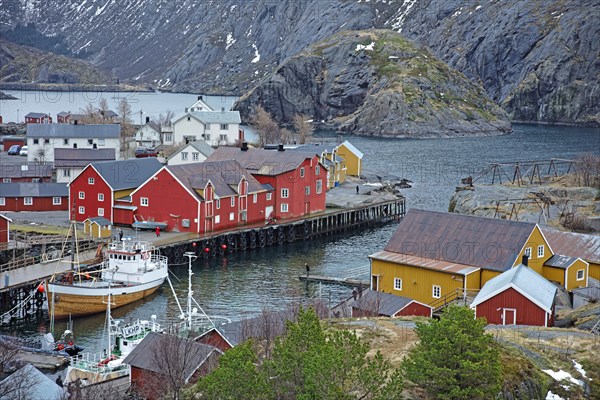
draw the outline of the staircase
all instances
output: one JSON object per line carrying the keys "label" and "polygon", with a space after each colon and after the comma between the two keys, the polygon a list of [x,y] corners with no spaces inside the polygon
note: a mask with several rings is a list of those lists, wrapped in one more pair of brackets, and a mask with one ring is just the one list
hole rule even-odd
{"label": "staircase", "polygon": [[440,298],[428,304],[433,308],[433,314],[439,315],[441,311],[447,307],[452,304],[468,305],[472,303],[474,299],[478,292],[478,290],[468,290],[465,292],[462,288],[457,288],[447,293]]}

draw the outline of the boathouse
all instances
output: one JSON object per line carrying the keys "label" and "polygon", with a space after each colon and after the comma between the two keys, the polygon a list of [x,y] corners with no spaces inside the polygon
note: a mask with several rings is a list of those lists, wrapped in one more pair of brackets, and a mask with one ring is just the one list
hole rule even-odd
{"label": "boathouse", "polygon": [[0,183],[0,211],[63,211],[68,209],[68,191],[66,185],[59,183]]}
{"label": "boathouse", "polygon": [[[248,148],[247,144],[243,143],[241,148],[229,147],[219,147],[208,157],[206,161],[236,160],[258,180],[262,185],[269,185],[274,188],[274,203],[273,216],[278,219],[300,217],[325,210],[327,171],[316,154],[286,151],[281,144],[277,150],[269,150]],[[269,213],[265,216],[269,219]]]}
{"label": "boathouse", "polygon": [[137,189],[131,193],[131,205],[134,209],[135,220],[166,222],[168,231],[204,233],[228,229],[248,224],[263,223],[273,208],[273,189],[268,185],[261,184],[244,168],[235,160],[225,160],[190,164],[168,165],[150,177]]}
{"label": "boathouse", "polygon": [[346,168],[346,174],[348,175],[360,177],[362,173],[362,163],[363,153],[359,151],[356,147],[349,142],[345,141],[337,147],[337,155],[344,159]]}
{"label": "boathouse", "polygon": [[83,223],[84,227],[84,233],[94,238],[107,238],[111,237],[112,232],[111,225],[110,221],[103,217],[95,217],[86,219]]}
{"label": "boathouse", "polygon": [[75,221],[82,222],[91,217],[104,217],[114,224],[118,223],[129,224],[133,223],[133,213],[135,209],[131,204],[130,194],[163,166],[155,157],[145,158],[114,161],[97,162],[90,164],[68,184],[70,219]]}
{"label": "boathouse", "polygon": [[351,307],[351,317],[364,317],[383,316],[388,317],[411,316],[418,316],[431,317],[433,312],[433,308],[427,305],[406,297],[394,295],[387,293],[369,290],[365,290],[349,301],[347,306]]}
{"label": "boathouse", "polygon": [[525,256],[522,264],[508,270],[488,281],[477,295],[470,307],[475,310],[476,318],[485,318],[489,324],[506,325],[528,325],[549,327],[553,326],[554,320],[556,287],[542,276],[533,270],[527,267],[527,257]]}
{"label": "boathouse", "polygon": [[371,289],[408,297],[436,308],[468,293],[480,290],[486,282],[517,265],[525,254],[529,257],[529,267],[539,274],[562,285],[568,290],[587,286],[588,264],[579,259],[562,262],[554,252],[537,224],[508,220],[503,220],[448,213],[411,209],[400,223],[394,234],[383,250],[370,255],[371,263]]}
{"label": "boathouse", "polygon": [[5,248],[6,248],[7,245],[10,239],[10,223],[13,221],[1,213],[0,216],[0,249]]}
{"label": "boathouse", "polygon": [[69,119],[71,115],[71,112],[63,111],[62,111],[57,114],[57,123],[69,123]]}
{"label": "boathouse", "polygon": [[551,228],[543,227],[542,230],[553,250],[558,254],[562,254],[568,256],[580,258],[589,264],[589,276],[600,281],[600,236],[571,232],[559,231]]}
{"label": "boathouse", "polygon": [[346,170],[345,160],[337,154],[338,146],[331,145],[311,144],[305,144],[288,149],[286,150],[301,152],[311,154],[315,154],[319,157],[320,161],[327,169],[327,189],[338,186],[345,182],[346,176]]}

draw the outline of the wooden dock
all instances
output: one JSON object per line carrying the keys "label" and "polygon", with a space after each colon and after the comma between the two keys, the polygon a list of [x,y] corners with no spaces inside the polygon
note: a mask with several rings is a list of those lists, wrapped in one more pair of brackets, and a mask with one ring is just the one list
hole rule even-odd
{"label": "wooden dock", "polygon": [[370,283],[367,281],[362,281],[357,279],[347,278],[343,278],[331,277],[316,275],[299,275],[299,280],[307,282],[342,285],[344,286],[360,288],[366,288],[370,287]]}

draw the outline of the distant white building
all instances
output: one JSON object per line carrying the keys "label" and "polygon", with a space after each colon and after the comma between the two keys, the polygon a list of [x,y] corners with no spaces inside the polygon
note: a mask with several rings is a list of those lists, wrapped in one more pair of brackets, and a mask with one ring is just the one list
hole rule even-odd
{"label": "distant white building", "polygon": [[202,95],[200,95],[199,97],[198,95],[198,99],[190,108],[189,106],[189,111],[217,111],[214,109],[205,102]]}
{"label": "distant white building", "polygon": [[243,132],[239,128],[241,121],[240,115],[238,111],[226,111],[223,109],[220,111],[192,111],[188,110],[172,119],[173,135],[173,140],[174,144],[187,143],[202,139],[212,146],[228,145],[232,145],[239,140],[243,140]]}
{"label": "distant white building", "polygon": [[208,156],[214,152],[213,148],[203,140],[192,142],[185,146],[181,149],[172,155],[167,159],[167,165],[176,165],[196,163],[205,161]]}
{"label": "distant white building", "polygon": [[42,162],[54,162],[54,150],[67,148],[78,149],[113,149],[115,153],[115,159],[120,160],[120,134],[121,128],[120,124],[28,124],[26,133],[28,150],[28,161],[33,162],[37,161]]}
{"label": "distant white building", "polygon": [[161,129],[159,125],[155,122],[147,119],[146,124],[139,128],[135,134],[135,141],[137,146],[150,147],[154,147],[162,143],[161,138]]}

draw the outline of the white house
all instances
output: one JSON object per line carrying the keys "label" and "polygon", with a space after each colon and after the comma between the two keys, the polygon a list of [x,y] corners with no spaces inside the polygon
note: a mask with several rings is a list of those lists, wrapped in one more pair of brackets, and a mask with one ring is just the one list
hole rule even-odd
{"label": "white house", "polygon": [[161,127],[155,122],[148,119],[146,120],[146,124],[139,128],[135,134],[135,141],[138,146],[150,147],[154,147],[161,144]]}
{"label": "white house", "polygon": [[208,156],[214,152],[214,149],[203,140],[199,140],[188,144],[184,147],[172,155],[167,160],[167,165],[177,165],[195,163],[201,162],[205,161]]}
{"label": "white house", "polygon": [[241,122],[239,111],[225,111],[224,109],[220,111],[190,111],[188,110],[172,119],[173,133],[173,140],[175,144],[182,143],[189,143],[201,139],[205,140],[211,146],[227,145],[228,144],[232,145],[239,140],[243,140],[243,131],[240,131],[239,126]]}
{"label": "white house", "polygon": [[99,124],[95,125],[73,124],[31,124],[27,126],[28,162],[39,161],[54,162],[54,150],[61,148],[86,149],[113,149],[115,153],[115,159],[120,160],[120,124]]}
{"label": "white house", "polygon": [[195,103],[190,107],[189,106],[189,111],[216,111],[204,101],[202,95],[200,95]]}
{"label": "white house", "polygon": [[78,175],[87,165],[94,162],[107,161],[115,161],[115,152],[109,148],[103,149],[75,148],[56,148],[54,151],[54,167],[56,170],[56,181],[59,183],[70,183],[72,179]]}

